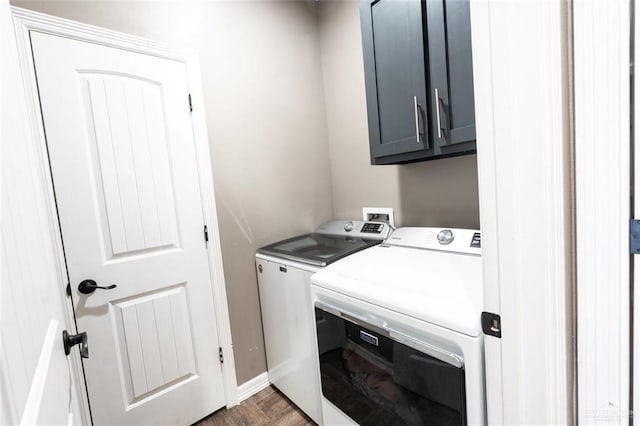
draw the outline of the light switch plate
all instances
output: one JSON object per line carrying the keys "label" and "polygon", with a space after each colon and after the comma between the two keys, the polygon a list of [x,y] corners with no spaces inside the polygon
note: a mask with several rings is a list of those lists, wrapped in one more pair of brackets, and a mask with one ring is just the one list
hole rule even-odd
{"label": "light switch plate", "polygon": [[362,211],[363,213],[363,221],[372,221],[383,222],[388,223],[391,227],[395,227],[393,208],[369,207],[363,207]]}

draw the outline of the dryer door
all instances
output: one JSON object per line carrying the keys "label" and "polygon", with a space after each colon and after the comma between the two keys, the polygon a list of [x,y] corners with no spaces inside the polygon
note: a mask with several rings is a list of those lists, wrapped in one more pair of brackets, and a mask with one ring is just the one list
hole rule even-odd
{"label": "dryer door", "polygon": [[389,333],[375,326],[365,324],[349,316],[316,304],[315,312],[322,391],[323,396],[344,413],[360,425],[387,424],[428,425],[453,425],[466,424],[465,391],[465,374],[463,365],[453,365],[442,360],[443,356],[435,357],[394,340]]}

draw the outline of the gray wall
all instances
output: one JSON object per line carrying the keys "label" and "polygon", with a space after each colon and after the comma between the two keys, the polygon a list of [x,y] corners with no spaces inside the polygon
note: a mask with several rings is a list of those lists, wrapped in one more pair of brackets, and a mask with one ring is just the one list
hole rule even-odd
{"label": "gray wall", "polygon": [[238,381],[242,383],[266,370],[254,258],[256,248],[279,239],[310,231],[333,214],[326,127],[317,24],[313,10],[304,2],[275,1],[177,2],[122,1],[116,2],[86,1],[13,1],[14,5],[197,50],[200,58],[224,264]]}
{"label": "gray wall", "polygon": [[360,218],[362,206],[393,207],[396,215],[396,224],[407,226],[420,226],[479,227],[477,168],[475,155],[397,166],[371,166],[369,160],[368,133],[358,1],[327,1],[318,3],[319,27],[331,162],[334,213],[336,218]]}

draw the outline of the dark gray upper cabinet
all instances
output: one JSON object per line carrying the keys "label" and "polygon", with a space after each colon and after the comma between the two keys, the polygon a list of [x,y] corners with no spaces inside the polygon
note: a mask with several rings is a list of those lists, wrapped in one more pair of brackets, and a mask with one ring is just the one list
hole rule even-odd
{"label": "dark gray upper cabinet", "polygon": [[428,129],[426,109],[428,102],[426,84],[422,7],[420,1],[406,1],[381,0],[362,2],[361,13],[363,37],[368,116],[371,125],[370,142],[372,158],[380,158],[392,155],[422,151],[428,146]]}
{"label": "dark gray upper cabinet", "polygon": [[365,0],[360,2],[371,158],[372,164],[397,164],[465,154],[475,152],[475,130],[469,0]]}

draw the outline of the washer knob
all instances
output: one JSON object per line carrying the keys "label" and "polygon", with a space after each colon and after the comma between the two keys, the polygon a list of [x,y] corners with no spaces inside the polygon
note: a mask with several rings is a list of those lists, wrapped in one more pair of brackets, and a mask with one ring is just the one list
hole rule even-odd
{"label": "washer knob", "polygon": [[347,232],[351,232],[353,229],[353,222],[350,221],[346,223],[345,222],[344,229]]}
{"label": "washer knob", "polygon": [[440,231],[437,235],[437,238],[440,244],[443,245],[447,245],[451,243],[454,239],[454,235],[452,231],[447,229],[448,230],[444,230]]}

